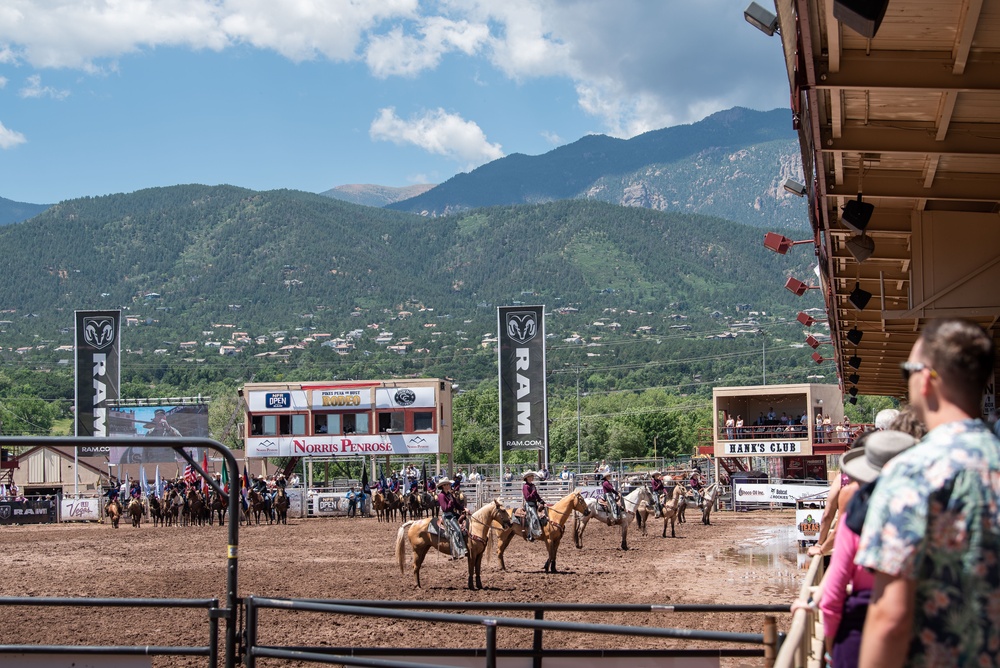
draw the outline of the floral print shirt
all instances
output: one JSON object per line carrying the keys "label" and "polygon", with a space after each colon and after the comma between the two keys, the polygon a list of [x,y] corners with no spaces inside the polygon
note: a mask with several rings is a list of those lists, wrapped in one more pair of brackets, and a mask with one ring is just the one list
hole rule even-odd
{"label": "floral print shirt", "polygon": [[872,495],[855,563],[889,575],[917,581],[914,622],[907,665],[916,666],[1000,666],[1000,443],[980,420],[967,420],[942,425],[930,432],[920,443],[887,463]]}

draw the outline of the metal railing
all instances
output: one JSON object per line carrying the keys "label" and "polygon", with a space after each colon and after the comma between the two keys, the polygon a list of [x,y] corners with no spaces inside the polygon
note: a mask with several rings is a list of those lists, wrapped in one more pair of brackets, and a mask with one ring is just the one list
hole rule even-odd
{"label": "metal railing", "polygon": [[824,639],[819,610],[810,604],[810,600],[817,591],[824,574],[823,567],[823,557],[819,555],[813,557],[797,598],[796,610],[793,614],[790,629],[782,644],[774,664],[774,668],[808,668],[815,665],[821,665],[824,652]]}
{"label": "metal railing", "polygon": [[[697,605],[546,603],[482,603],[472,602],[285,599],[246,597],[247,621],[246,667],[254,668],[259,657],[386,668],[436,668],[437,664],[409,661],[399,657],[480,657],[487,668],[495,668],[499,658],[531,657],[534,668],[542,668],[545,657],[578,658],[589,657],[653,659],[667,657],[761,657],[768,661],[774,660],[780,640],[773,614],[789,612],[788,605]],[[348,615],[482,627],[485,632],[484,646],[470,648],[402,647],[309,647],[259,644],[259,611],[266,608],[291,611]],[[642,626],[632,626],[544,620],[546,612],[626,613],[739,612],[765,615],[762,621],[763,632],[759,634]],[[760,648],[724,647],[708,649],[544,649],[544,631],[597,634],[756,645]],[[525,629],[532,632],[532,648],[505,649],[497,646],[497,628]],[[441,610],[523,612],[532,613],[533,619],[441,612]]]}

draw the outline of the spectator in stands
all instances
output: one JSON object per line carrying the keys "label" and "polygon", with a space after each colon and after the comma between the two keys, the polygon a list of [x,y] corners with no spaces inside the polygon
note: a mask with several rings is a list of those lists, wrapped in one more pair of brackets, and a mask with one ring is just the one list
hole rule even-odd
{"label": "spectator in stands", "polygon": [[737,415],[735,426],[736,430],[736,438],[745,438],[744,427],[744,421],[741,415]]}
{"label": "spectator in stands", "polygon": [[503,476],[503,481],[510,483],[513,479],[513,474],[510,467],[506,467]]}
{"label": "spectator in stands", "polygon": [[560,474],[560,479],[566,481],[571,478],[571,473],[567,465],[564,465],[562,470]]}
{"label": "spectator in stands", "polygon": [[544,481],[548,480],[549,476],[549,470],[547,465],[543,465],[542,469],[538,473],[538,478],[540,481]]}
{"label": "spectator in stands", "polygon": [[896,409],[884,409],[879,411],[874,420],[875,429],[880,430],[888,429],[893,420],[898,416],[900,411]]}
{"label": "spectator in stands", "polygon": [[346,495],[348,503],[347,517],[355,517],[358,503],[358,493],[355,486],[352,485]]}
{"label": "spectator in stands", "polygon": [[735,419],[728,413],[725,421],[726,437],[730,440],[735,439]]}
{"label": "spectator in stands", "polygon": [[860,666],[945,665],[997,665],[1000,661],[1000,622],[996,613],[1000,555],[1000,525],[995,508],[1000,492],[1000,441],[979,418],[983,390],[996,364],[993,338],[974,323],[955,319],[933,321],[925,327],[902,367],[913,412],[929,431],[922,441],[887,465],[871,498],[855,563],[874,571],[875,583],[862,638]]}

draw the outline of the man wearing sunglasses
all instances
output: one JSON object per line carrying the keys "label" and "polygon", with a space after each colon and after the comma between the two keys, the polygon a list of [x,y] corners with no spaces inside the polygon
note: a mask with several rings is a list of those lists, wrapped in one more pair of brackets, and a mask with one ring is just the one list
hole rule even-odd
{"label": "man wearing sunglasses", "polygon": [[983,389],[995,365],[993,339],[975,323],[958,320],[933,321],[924,329],[901,370],[908,387],[910,406],[929,431],[922,441],[887,464],[871,499],[855,563],[874,571],[875,583],[862,638],[861,667],[1000,665],[1000,442],[979,418]]}

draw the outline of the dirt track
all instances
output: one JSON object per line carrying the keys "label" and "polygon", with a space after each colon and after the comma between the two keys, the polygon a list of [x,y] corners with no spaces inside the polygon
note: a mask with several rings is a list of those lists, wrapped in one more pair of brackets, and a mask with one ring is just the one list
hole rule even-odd
{"label": "dirt track", "polygon": [[[495,559],[483,568],[484,591],[468,592],[464,562],[450,562],[443,554],[431,553],[422,570],[423,589],[415,589],[409,567],[412,553],[407,549],[407,574],[401,575],[392,555],[398,525],[379,524],[373,519],[315,519],[290,521],[288,525],[240,528],[239,594],[284,597],[476,601],[555,601],[595,603],[790,603],[802,579],[787,537],[795,515],[787,512],[715,513],[711,527],[695,519],[677,527],[678,538],[659,538],[662,523],[643,538],[632,524],[628,552],[619,551],[619,532],[593,522],[587,527],[582,551],[574,548],[568,536],[559,550],[560,575],[542,573],[544,549],[516,538],[506,553],[508,572],[499,571]],[[124,524],[116,531],[104,524],[0,527],[0,596],[23,596],[225,598],[226,530],[216,527],[133,528]],[[207,627],[205,611],[125,609],[99,612],[92,608],[4,608],[4,644],[66,644],[205,645]],[[354,646],[480,645],[483,634],[419,626],[412,622],[263,611],[264,642],[279,644]],[[761,633],[762,616],[745,614],[574,615],[548,614],[547,619],[718,630]],[[663,647],[662,641],[547,633],[545,647]],[[531,646],[529,632],[501,631],[504,646]],[[169,657],[154,659],[154,666],[205,665],[202,660]],[[788,615],[778,615],[779,629],[787,628]],[[756,662],[732,660],[724,665],[752,665]],[[290,664],[261,661],[265,667]]]}

